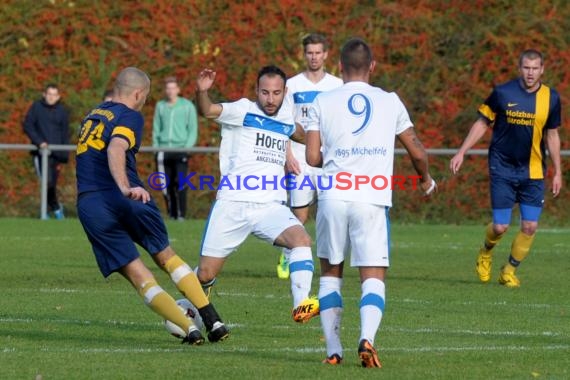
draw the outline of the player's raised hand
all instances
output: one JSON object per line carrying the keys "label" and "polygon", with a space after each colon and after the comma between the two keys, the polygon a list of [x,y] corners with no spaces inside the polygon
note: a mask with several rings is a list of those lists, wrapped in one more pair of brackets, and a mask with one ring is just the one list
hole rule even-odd
{"label": "player's raised hand", "polygon": [[209,90],[212,86],[214,82],[216,74],[216,72],[210,69],[203,69],[199,74],[197,79],[196,86],[197,91],[205,91]]}
{"label": "player's raised hand", "polygon": [[131,199],[141,201],[144,203],[146,203],[150,201],[150,195],[147,190],[141,187],[134,187],[128,189],[127,194],[124,194]]}
{"label": "player's raised hand", "polygon": [[464,155],[462,153],[458,153],[451,159],[450,164],[450,170],[451,170],[453,174],[457,174],[457,173],[462,165],[464,159]]}

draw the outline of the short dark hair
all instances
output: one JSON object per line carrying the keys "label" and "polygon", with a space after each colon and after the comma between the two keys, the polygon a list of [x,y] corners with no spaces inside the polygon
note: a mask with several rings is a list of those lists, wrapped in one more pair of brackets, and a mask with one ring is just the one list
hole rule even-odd
{"label": "short dark hair", "polygon": [[329,49],[328,42],[325,36],[321,34],[316,33],[312,33],[307,35],[302,39],[302,44],[305,51],[308,44],[322,44],[323,46],[323,50],[326,51]]}
{"label": "short dark hair", "polygon": [[178,84],[177,78],[174,76],[169,76],[164,79],[164,84],[166,85],[170,83],[173,83]]}
{"label": "short dark hair", "polygon": [[543,65],[543,55],[538,50],[534,49],[527,49],[520,54],[519,59],[519,67],[523,67],[522,66],[523,59],[528,59],[532,60],[536,59],[540,59],[541,65]]}
{"label": "short dark hair", "polygon": [[283,81],[285,85],[287,79],[286,75],[283,70],[278,67],[274,65],[267,65],[269,66],[265,66],[258,72],[257,81],[257,85],[259,85],[260,78],[266,75],[271,77],[274,76],[280,76],[283,80]]}
{"label": "short dark hair", "polygon": [[59,86],[57,84],[53,83],[49,83],[44,86],[44,92],[46,92],[50,89],[54,89],[59,91]]}
{"label": "short dark hair", "polygon": [[342,47],[340,60],[344,71],[348,73],[358,73],[368,71],[373,60],[372,51],[366,42],[360,38],[351,38]]}

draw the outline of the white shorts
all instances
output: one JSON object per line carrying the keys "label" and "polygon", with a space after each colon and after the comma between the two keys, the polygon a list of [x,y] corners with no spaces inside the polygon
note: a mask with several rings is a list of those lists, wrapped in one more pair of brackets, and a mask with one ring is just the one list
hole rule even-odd
{"label": "white shorts", "polygon": [[[289,206],[292,208],[301,208],[309,206],[315,202],[317,198],[318,178],[322,173],[322,169],[309,166],[305,164],[302,167],[302,173],[298,176],[295,177],[295,189],[289,190]],[[310,179],[311,187],[308,182]]]}
{"label": "white shorts", "polygon": [[265,203],[244,202],[224,200],[217,200],[214,204],[209,216],[204,234],[201,251],[201,256],[224,258],[228,256],[240,246],[251,233],[255,236],[272,244],[283,231],[290,227],[301,224],[286,205],[275,202]]}
{"label": "white shorts", "polygon": [[317,254],[319,258],[327,259],[333,265],[337,265],[343,262],[350,249],[351,253],[351,267],[389,267],[390,235],[390,228],[388,212],[389,208],[385,206],[376,205],[365,203],[326,199],[320,199],[316,222]]}

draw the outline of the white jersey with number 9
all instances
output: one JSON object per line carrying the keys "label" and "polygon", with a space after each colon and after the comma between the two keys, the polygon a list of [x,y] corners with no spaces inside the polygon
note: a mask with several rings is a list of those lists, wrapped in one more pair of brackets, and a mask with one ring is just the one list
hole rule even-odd
{"label": "white jersey with number 9", "polygon": [[[349,82],[339,88],[318,95],[309,111],[309,119],[306,126],[308,131],[320,131],[323,159],[323,185],[318,194],[319,199],[332,199],[361,202],[392,207],[392,193],[391,184],[393,169],[395,136],[413,126],[406,109],[397,94],[388,92],[363,82]],[[388,182],[387,186],[380,191],[369,184],[356,187],[355,176],[366,176],[370,178],[383,176]],[[379,181],[376,187],[382,187],[383,181]],[[329,189],[324,189],[329,183],[333,186]]]}

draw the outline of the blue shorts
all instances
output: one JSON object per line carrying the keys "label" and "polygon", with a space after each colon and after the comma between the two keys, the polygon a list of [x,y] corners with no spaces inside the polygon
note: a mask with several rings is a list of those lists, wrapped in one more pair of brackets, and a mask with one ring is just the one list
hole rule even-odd
{"label": "blue shorts", "polygon": [[152,255],[157,254],[170,245],[166,229],[159,210],[153,200],[145,204],[140,201],[131,200],[115,190],[88,192],[79,195],[77,203],[78,216],[92,246],[100,272],[106,277],[139,257],[135,244],[139,245]]}
{"label": "blue shorts", "polygon": [[493,211],[493,224],[510,224],[511,215],[512,209],[517,202],[520,205],[521,219],[525,221],[538,221],[541,213],[544,201],[544,191],[545,189],[544,180],[507,178],[495,176],[490,176],[490,187],[491,203]]}

